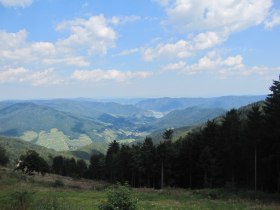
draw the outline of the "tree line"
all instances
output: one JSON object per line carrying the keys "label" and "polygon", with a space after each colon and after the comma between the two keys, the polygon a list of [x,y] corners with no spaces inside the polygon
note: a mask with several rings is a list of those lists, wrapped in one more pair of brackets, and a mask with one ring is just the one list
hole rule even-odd
{"label": "tree line", "polygon": [[161,188],[165,186],[188,188],[206,188],[227,187],[260,190],[270,192],[280,192],[280,81],[274,81],[270,89],[271,93],[267,97],[264,103],[255,104],[247,111],[233,109],[227,112],[221,119],[209,121],[203,126],[187,135],[176,140],[172,138],[174,130],[170,129],[165,130],[162,135],[165,140],[155,145],[150,137],[146,137],[142,143],[130,145],[119,144],[117,141],[110,142],[106,155],[100,154],[95,154],[91,156],[89,165],[83,160],[77,160],[60,156],[54,157],[48,171],[65,176],[105,180],[111,182],[123,182],[127,181],[132,187],[138,187]]}
{"label": "tree line", "polygon": [[92,155],[90,163],[90,174],[91,178],[107,180],[111,182],[120,181],[127,181],[134,187],[150,187],[159,188],[167,186],[190,188],[234,187],[246,189],[251,189],[272,192],[280,192],[280,81],[274,81],[270,89],[272,93],[268,95],[264,103],[255,104],[247,111],[233,109],[227,112],[221,119],[209,121],[204,126],[197,130],[190,133],[186,136],[175,141],[172,141],[172,130],[168,129],[163,133],[164,141],[157,145],[154,145],[152,139],[148,137],[141,143],[130,146],[126,145],[121,145],[115,141],[110,144],[106,155]]}

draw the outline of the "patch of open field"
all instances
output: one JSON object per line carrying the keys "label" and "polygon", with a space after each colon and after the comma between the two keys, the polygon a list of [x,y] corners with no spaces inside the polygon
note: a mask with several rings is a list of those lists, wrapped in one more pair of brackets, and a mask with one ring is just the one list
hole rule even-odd
{"label": "patch of open field", "polygon": [[[0,210],[19,209],[28,209],[33,210],[48,209],[71,210],[93,210],[98,209],[99,205],[106,201],[106,190],[108,183],[98,181],[79,179],[75,179],[53,175],[28,177],[20,173],[16,173],[6,168],[0,168]],[[246,210],[253,209],[275,210],[280,209],[279,195],[274,195],[261,193],[245,192],[230,192],[223,189],[203,190],[197,190],[177,189],[167,188],[163,190],[157,190],[143,188],[139,189],[134,189],[134,194],[138,201],[138,209],[173,210],[202,210],[206,209],[211,210],[242,209]],[[19,205],[20,198],[23,202],[23,206]]]}

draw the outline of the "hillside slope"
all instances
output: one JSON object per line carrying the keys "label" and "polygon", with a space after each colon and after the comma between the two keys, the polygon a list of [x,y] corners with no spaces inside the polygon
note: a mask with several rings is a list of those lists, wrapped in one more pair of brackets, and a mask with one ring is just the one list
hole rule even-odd
{"label": "hillside slope", "polygon": [[60,151],[73,150],[83,146],[91,144],[94,141],[110,142],[114,140],[121,140],[134,138],[138,139],[141,138],[141,134],[129,131],[118,129],[105,123],[95,121],[95,120],[84,118],[65,112],[59,111],[50,107],[31,103],[15,103],[0,110],[0,135],[5,136],[17,137],[27,141]]}
{"label": "hillside slope", "polygon": [[163,117],[159,119],[154,123],[151,125],[159,129],[170,128],[176,128],[186,126],[191,126],[199,124],[207,121],[212,119],[225,113],[226,110],[219,108],[206,108],[194,107],[190,107],[183,110],[176,110],[169,113]]}

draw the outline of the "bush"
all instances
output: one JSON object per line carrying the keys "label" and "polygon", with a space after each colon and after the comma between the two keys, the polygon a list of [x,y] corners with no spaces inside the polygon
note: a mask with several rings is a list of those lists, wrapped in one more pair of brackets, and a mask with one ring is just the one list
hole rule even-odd
{"label": "bush", "polygon": [[64,187],[64,182],[61,180],[55,180],[54,184],[53,182],[53,187]]}
{"label": "bush", "polygon": [[11,209],[23,210],[27,210],[31,208],[30,207],[32,199],[34,193],[33,192],[25,191],[16,191],[18,192],[14,192],[11,196]]}
{"label": "bush", "polygon": [[107,193],[108,201],[104,204],[99,207],[99,209],[104,210],[114,210],[118,209],[125,210],[134,210],[136,209],[137,201],[135,197],[134,196],[133,191],[130,186],[126,182],[123,186],[119,183],[116,184],[116,185],[110,188],[109,189]]}

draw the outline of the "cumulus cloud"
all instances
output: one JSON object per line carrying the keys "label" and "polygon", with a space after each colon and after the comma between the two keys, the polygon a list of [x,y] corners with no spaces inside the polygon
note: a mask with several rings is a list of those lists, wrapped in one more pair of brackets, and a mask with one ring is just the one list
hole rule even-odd
{"label": "cumulus cloud", "polygon": [[165,1],[161,0],[161,5],[163,5],[168,16],[168,21],[167,19],[166,24],[171,24],[176,28],[183,31],[196,30],[225,30],[231,32],[241,30],[251,26],[257,25],[263,23],[267,17],[270,9],[272,5],[272,0],[253,1],[251,0],[218,0],[214,1],[196,0],[185,0]]}
{"label": "cumulus cloud", "polygon": [[22,76],[26,74],[28,72],[25,68],[21,67],[17,67],[19,68],[7,68],[3,70],[0,71],[0,83],[5,83],[16,82],[20,80]]}
{"label": "cumulus cloud", "polygon": [[203,50],[209,49],[214,47],[223,42],[226,38],[225,34],[223,33],[218,33],[210,31],[204,33],[200,33],[193,37],[187,40],[182,39],[174,43],[167,43],[165,44],[161,43],[156,46],[157,47],[151,48],[147,48],[143,50],[143,59],[146,61],[152,61],[158,58],[162,58],[177,59],[187,58],[193,55],[197,52]]}
{"label": "cumulus cloud", "polygon": [[189,57],[196,54],[197,52],[213,48],[227,40],[231,33],[245,29],[249,27],[261,24],[265,22],[267,28],[271,28],[280,23],[279,13],[277,13],[272,17],[270,21],[264,22],[266,21],[269,16],[272,5],[272,0],[253,1],[251,0],[218,0],[214,1],[196,0],[176,0],[172,1],[168,0],[154,0],[157,2],[165,9],[167,16],[167,20],[163,21],[164,25],[175,29],[184,33],[192,32],[195,35],[191,38],[182,39],[172,43],[161,43],[154,47],[147,48],[143,50],[143,58],[147,61],[152,61],[158,58],[163,58],[180,59]]}
{"label": "cumulus cloud", "polygon": [[276,26],[279,25],[280,25],[280,11],[274,11],[270,18],[268,18],[265,22],[265,28],[267,29],[271,29]]}
{"label": "cumulus cloud", "polygon": [[33,86],[43,86],[41,85],[47,86],[52,85],[61,84],[65,81],[64,80],[55,75],[53,69],[49,69],[40,71],[31,71],[23,67],[20,67],[16,68],[4,68],[0,70],[0,83],[25,83],[30,84]]}
{"label": "cumulus cloud", "polygon": [[105,70],[97,69],[95,70],[80,70],[74,71],[71,77],[73,80],[82,81],[91,81],[95,82],[111,80],[113,81],[122,82],[135,78],[146,78],[152,75],[151,74],[150,72],[135,72],[127,71],[125,72],[117,70]]}
{"label": "cumulus cloud", "polygon": [[60,39],[53,43],[51,42],[28,42],[27,39],[28,34],[26,30],[22,30],[12,33],[0,30],[0,61],[2,65],[7,65],[12,64],[16,66],[36,65],[64,65],[81,67],[90,66],[89,58],[97,54],[106,54],[109,48],[113,48],[117,37],[116,32],[110,27],[107,19],[102,15],[97,16],[93,16],[87,19],[77,19],[70,21],[66,21],[61,23],[57,26],[57,30],[69,30],[69,36],[63,39]]}
{"label": "cumulus cloud", "polygon": [[75,51],[76,52],[82,51],[86,50],[88,55],[93,55],[101,53],[102,54],[106,54],[108,49],[114,47],[115,41],[117,37],[116,32],[109,25],[109,21],[102,15],[97,16],[93,16],[88,19],[75,19],[70,21],[66,21],[59,24],[56,29],[59,31],[64,30],[70,30],[70,36],[65,39],[58,40],[56,44],[60,51],[67,53]]}
{"label": "cumulus cloud", "polygon": [[164,71],[171,71],[180,70],[184,68],[185,66],[186,68],[187,63],[183,61],[178,61],[180,62],[174,63],[169,64],[164,67],[163,68]]}
{"label": "cumulus cloud", "polygon": [[144,50],[143,55],[143,59],[146,61],[152,61],[157,58],[186,58],[192,55],[193,46],[188,42],[184,40],[180,40],[175,43],[162,44],[158,44],[155,48],[148,48]]}
{"label": "cumulus cloud", "polygon": [[214,51],[211,51],[205,56],[199,59],[198,62],[191,65],[182,65],[182,68],[178,69],[179,72],[191,75],[205,72],[209,72],[215,75],[220,78],[225,78],[233,75],[246,76],[254,74],[265,76],[266,75],[270,75],[279,72],[280,67],[253,66],[251,67],[246,66],[243,62],[243,57],[240,55],[229,56],[225,58],[223,58],[218,54]]}
{"label": "cumulus cloud", "polygon": [[34,0],[0,0],[0,3],[5,7],[21,7],[23,8],[31,5],[33,1]]}
{"label": "cumulus cloud", "polygon": [[222,74],[223,74],[240,71],[244,68],[243,59],[241,55],[231,56],[228,57],[224,59],[222,58],[214,52],[210,52],[209,54],[199,59],[197,63],[187,66],[182,69],[183,72],[189,74],[194,74],[199,73],[205,71],[211,71],[215,73]]}

